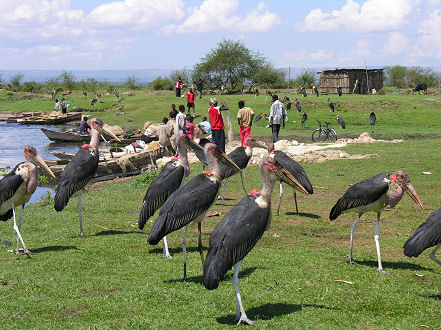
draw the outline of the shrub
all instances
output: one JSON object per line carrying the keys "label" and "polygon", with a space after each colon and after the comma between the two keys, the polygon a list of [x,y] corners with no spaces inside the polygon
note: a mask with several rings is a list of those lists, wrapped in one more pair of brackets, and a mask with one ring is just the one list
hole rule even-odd
{"label": "shrub", "polygon": [[24,75],[23,73],[17,73],[11,77],[10,83],[13,88],[18,88],[20,85]]}
{"label": "shrub", "polygon": [[34,93],[38,93],[42,88],[43,87],[39,84],[33,81],[31,82],[26,82],[21,86],[21,90],[25,92]]}
{"label": "shrub", "polygon": [[133,76],[128,76],[125,82],[125,84],[129,89],[133,90],[137,88],[136,83],[136,79],[137,81],[135,74],[131,75]]}
{"label": "shrub", "polygon": [[164,78],[159,77],[152,81],[152,86],[154,90],[173,90],[174,85],[172,80],[165,78]]}

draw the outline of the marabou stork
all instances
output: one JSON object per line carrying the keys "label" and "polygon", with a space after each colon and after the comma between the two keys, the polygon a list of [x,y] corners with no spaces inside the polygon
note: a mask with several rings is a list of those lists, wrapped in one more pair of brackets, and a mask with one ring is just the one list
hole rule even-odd
{"label": "marabou stork", "polygon": [[199,145],[203,150],[195,149],[194,152],[197,157],[202,164],[204,169],[208,164],[205,153],[204,151],[206,145],[212,142],[208,139],[206,138],[203,138],[199,139]]}
{"label": "marabou stork", "polygon": [[263,187],[261,191],[254,189],[246,196],[232,209],[228,212],[215,228],[212,233],[209,242],[209,249],[203,272],[203,282],[205,287],[209,290],[216,289],[228,270],[234,265],[234,273],[232,280],[236,294],[236,320],[237,324],[243,323],[254,324],[246,315],[243,305],[238,285],[239,281],[238,275],[244,258],[251,250],[269,227],[271,220],[271,195],[275,181],[282,180],[289,182],[294,186],[296,181],[287,170],[270,157],[266,157],[261,161],[260,168],[263,180]]}
{"label": "marabou stork", "polygon": [[[274,149],[274,144],[269,144],[268,146],[269,156],[274,159],[277,163],[282,165],[285,169],[289,171],[291,175],[295,178],[295,184],[293,187],[294,197],[296,209],[296,213],[299,213],[298,208],[296,194],[296,189],[300,192],[307,194],[305,195],[313,194],[313,188],[302,166],[283,152],[283,151]],[[279,212],[281,204],[283,193],[282,180],[281,180],[279,189],[279,199],[276,216],[279,216]],[[285,182],[287,183],[291,185],[290,182]]]}
{"label": "marabou stork", "polygon": [[338,96],[341,97],[342,95],[342,90],[341,86],[338,86],[337,89]]}
{"label": "marabou stork", "polygon": [[260,115],[257,115],[254,119],[253,124],[259,121],[263,118],[262,113],[261,111],[259,114]]}
{"label": "marabou stork", "polygon": [[373,133],[374,126],[376,122],[376,116],[373,108],[370,109],[373,111],[371,111],[369,119],[372,131]]}
{"label": "marabou stork", "polygon": [[97,94],[93,100],[92,98],[91,105],[93,106],[99,101],[99,97]]}
{"label": "marabou stork", "polygon": [[358,215],[351,227],[349,263],[355,263],[352,257],[353,245],[353,236],[356,225],[362,215],[367,212],[372,211],[377,213],[376,229],[374,239],[375,239],[378,261],[378,272],[385,273],[382,266],[381,261],[379,241],[379,234],[380,216],[383,209],[388,205],[394,207],[401,199],[405,191],[410,196],[421,209],[424,209],[423,205],[410,180],[406,173],[399,171],[394,174],[385,172],[355,184],[349,188],[333,207],[330,213],[330,221],[335,220],[341,214],[347,212],[356,212]]}
{"label": "marabou stork", "polygon": [[56,191],[54,207],[56,211],[62,211],[67,204],[70,198],[75,192],[80,191],[78,198],[78,208],[80,231],[80,236],[83,236],[81,204],[85,186],[95,175],[98,167],[99,155],[98,146],[100,134],[103,132],[106,134],[111,136],[118,141],[120,140],[104,123],[103,121],[97,118],[92,118],[90,127],[92,128],[90,144],[84,144],[64,169],[60,175],[60,179]]}
{"label": "marabou stork", "polygon": [[301,92],[303,96],[303,97],[307,97],[307,92],[304,86],[301,86]]}
{"label": "marabou stork", "polygon": [[329,97],[328,99],[328,105],[332,113],[333,112],[335,111],[335,107],[331,100],[330,99]]}
{"label": "marabou stork", "polygon": [[119,93],[116,88],[115,88],[113,92],[116,97],[119,98]]}
{"label": "marabou stork", "polygon": [[[26,146],[24,149],[24,155],[27,160],[28,161],[17,164],[15,168],[2,179],[0,181],[0,221],[6,221],[12,217],[14,222],[13,227],[17,234],[17,247],[16,254],[19,254],[19,243],[21,242],[25,254],[29,255],[30,251],[26,247],[21,235],[20,231],[25,204],[29,201],[37,186],[38,180],[38,165],[42,168],[51,176],[54,178],[56,177],[44,161],[38,154],[35,148],[31,146]],[[18,227],[16,221],[15,208],[21,204],[22,208],[19,219]]]}
{"label": "marabou stork", "polygon": [[198,246],[201,258],[202,264],[204,264],[204,260],[202,248],[201,223],[205,215],[217,199],[221,183],[221,176],[218,161],[224,162],[240,171],[242,170],[224,153],[220,149],[216,144],[208,143],[205,147],[205,152],[209,167],[211,171],[207,171],[196,176],[185,185],[176,190],[167,200],[160,209],[159,216],[152,228],[148,238],[149,244],[154,245],[158,244],[161,239],[172,232],[185,227],[185,231],[183,243],[184,265],[184,280],[186,280],[186,246],[188,227],[190,223],[197,222],[199,235]]}
{"label": "marabou stork", "polygon": [[306,112],[304,112],[303,116],[302,114],[301,122],[302,128],[303,128],[308,117]]}
{"label": "marabou stork", "polygon": [[267,94],[265,98],[265,102],[267,100],[268,94],[271,98],[273,94],[270,90],[266,90],[266,94]]}
{"label": "marabou stork", "polygon": [[437,245],[435,249],[431,252],[430,257],[432,260],[441,265],[441,261],[437,259],[435,255],[438,250],[441,246],[441,208],[437,209],[437,210],[430,214],[426,221],[418,227],[413,236],[408,239],[404,246],[404,254],[408,257],[417,257],[425,250],[436,245]]}
{"label": "marabou stork", "polygon": [[340,125],[341,129],[345,129],[345,121],[339,116],[336,117],[336,118],[339,125]]}
{"label": "marabou stork", "polygon": [[[242,170],[246,168],[252,156],[254,146],[266,149],[266,145],[261,142],[256,140],[255,138],[250,137],[245,140],[247,147],[238,147],[228,154],[228,157]],[[239,172],[237,170],[222,164],[219,165],[221,176],[221,180],[225,180],[223,192],[221,205],[224,206],[224,197],[227,185],[228,179]],[[243,190],[245,191],[245,194],[248,194],[244,182],[242,172],[240,172]]]}
{"label": "marabou stork", "polygon": [[302,111],[300,102],[299,102],[297,98],[294,100],[294,101],[299,114],[300,114],[301,110]]}
{"label": "marabou stork", "polygon": [[314,84],[312,88],[313,90],[313,92],[317,95],[315,96],[319,97],[319,92],[316,86]]}
{"label": "marabou stork", "polygon": [[[179,157],[174,157],[163,167],[161,171],[149,187],[144,198],[138,222],[139,229],[143,229],[149,218],[164,204],[168,197],[182,185],[185,179],[190,173],[190,169],[187,152],[187,148],[190,148],[200,150],[204,150],[201,146],[193,141],[185,134],[179,134],[177,141]],[[166,237],[164,237],[164,253],[167,258],[171,258],[168,248]]]}

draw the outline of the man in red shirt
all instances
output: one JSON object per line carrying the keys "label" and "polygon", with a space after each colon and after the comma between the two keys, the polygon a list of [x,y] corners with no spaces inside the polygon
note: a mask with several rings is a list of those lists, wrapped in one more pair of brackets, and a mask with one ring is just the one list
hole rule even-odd
{"label": "man in red shirt", "polygon": [[178,76],[178,78],[176,82],[176,97],[181,97],[181,85],[182,83],[181,76]]}
{"label": "man in red shirt", "polygon": [[195,97],[195,91],[194,93],[193,89],[190,89],[186,96],[187,102],[188,113],[190,114],[190,108],[193,108],[193,117],[195,117],[195,103],[194,105]]}
{"label": "man in red shirt", "polygon": [[215,98],[211,98],[210,103],[211,107],[208,111],[210,119],[212,134],[212,143],[217,144],[221,150],[225,152],[225,127],[222,116],[221,111],[225,110],[229,110],[228,106],[222,100],[222,107],[218,107],[218,100]]}

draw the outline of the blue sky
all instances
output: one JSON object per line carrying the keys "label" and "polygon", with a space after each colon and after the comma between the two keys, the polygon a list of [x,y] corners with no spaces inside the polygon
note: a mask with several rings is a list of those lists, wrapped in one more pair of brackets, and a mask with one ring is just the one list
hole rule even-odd
{"label": "blue sky", "polygon": [[264,1],[244,0],[125,0],[118,1],[88,0],[0,0],[0,70],[53,69],[65,70],[92,69],[137,69],[152,68],[171,69],[190,68],[224,38],[243,41],[250,49],[258,51],[266,57],[277,67],[307,68],[312,67],[344,67],[365,66],[382,66],[395,65],[439,67],[441,62],[441,0],[388,0],[298,1],[268,0]]}

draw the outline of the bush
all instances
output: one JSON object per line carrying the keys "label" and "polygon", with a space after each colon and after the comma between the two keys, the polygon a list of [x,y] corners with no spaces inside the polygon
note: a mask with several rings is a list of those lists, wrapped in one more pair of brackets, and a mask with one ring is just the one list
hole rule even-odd
{"label": "bush", "polygon": [[167,78],[161,79],[163,78],[159,77],[152,81],[152,86],[154,90],[173,90],[174,85],[172,80],[171,80]]}
{"label": "bush", "polygon": [[63,71],[60,75],[59,74],[58,80],[61,81],[65,89],[73,89],[75,81],[75,78],[72,72]]}
{"label": "bush", "polygon": [[13,89],[14,88],[18,88],[20,86],[22,78],[23,78],[24,74],[22,73],[17,73],[11,77],[10,83]]}
{"label": "bush", "polygon": [[21,86],[21,90],[25,92],[34,93],[38,93],[42,88],[42,86],[41,85],[37,83],[32,81],[33,82],[26,82]]}
{"label": "bush", "polygon": [[304,70],[295,80],[295,85],[298,86],[296,87],[303,86],[306,88],[312,88],[312,85],[316,83],[316,76],[315,72],[306,70]]}
{"label": "bush", "polygon": [[135,74],[131,75],[133,76],[128,76],[125,82],[125,84],[129,89],[133,90],[137,88],[136,83],[136,79],[137,81]]}
{"label": "bush", "polygon": [[115,88],[115,87],[114,85],[109,83],[110,84],[108,84],[106,89],[108,93],[113,94],[113,92]]}

